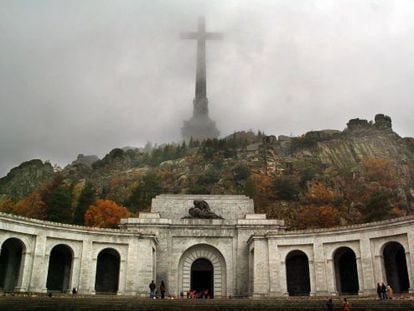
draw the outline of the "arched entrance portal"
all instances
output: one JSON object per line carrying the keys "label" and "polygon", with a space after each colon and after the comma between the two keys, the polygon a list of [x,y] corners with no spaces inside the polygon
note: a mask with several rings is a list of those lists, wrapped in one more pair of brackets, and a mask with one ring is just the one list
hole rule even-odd
{"label": "arched entrance portal", "polygon": [[120,257],[119,253],[115,249],[108,248],[101,251],[98,256],[97,260],[97,264],[95,284],[95,291],[98,293],[116,293],[118,290],[119,277],[120,261]]}
{"label": "arched entrance portal", "polygon": [[219,297],[223,297],[227,296],[226,269],[225,259],[218,249],[212,246],[205,244],[198,244],[187,249],[180,258],[179,264],[177,296],[181,291],[185,293],[194,287],[198,287],[202,289],[209,287],[209,292],[210,296]]}
{"label": "arched entrance portal", "polygon": [[395,292],[399,293],[402,292],[407,292],[410,286],[409,281],[407,268],[406,257],[404,247],[400,243],[396,242],[390,242],[385,245],[383,252],[384,265],[387,282]]}
{"label": "arched entrance portal", "polygon": [[20,272],[22,261],[22,254],[24,253],[25,247],[22,241],[16,238],[9,238],[3,243],[1,247],[0,262],[0,288],[3,288],[3,291],[7,292],[14,291],[16,286],[18,286],[20,279]]}
{"label": "arched entrance portal", "polygon": [[72,249],[65,245],[61,244],[54,247],[50,253],[49,264],[47,279],[47,284],[46,286],[48,291],[58,291],[65,292],[69,290],[70,286],[71,275],[73,255]]}
{"label": "arched entrance portal", "polygon": [[359,288],[358,276],[356,260],[356,256],[353,250],[347,247],[341,247],[335,251],[334,258],[335,275],[336,281],[336,286],[338,293],[343,294],[358,294]]}
{"label": "arched entrance portal", "polygon": [[309,264],[307,255],[304,252],[296,250],[289,253],[286,258],[287,289],[288,289],[289,296],[309,296],[310,292]]}
{"label": "arched entrance portal", "polygon": [[204,258],[201,258],[194,261],[191,267],[191,289],[195,290],[200,293],[208,289],[209,296],[213,299],[214,291],[213,285],[214,279],[214,270],[213,266],[210,261]]}

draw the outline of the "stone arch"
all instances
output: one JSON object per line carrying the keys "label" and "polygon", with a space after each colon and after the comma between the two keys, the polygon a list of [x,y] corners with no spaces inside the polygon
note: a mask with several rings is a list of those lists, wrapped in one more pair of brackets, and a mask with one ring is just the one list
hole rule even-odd
{"label": "stone arch", "polygon": [[65,244],[57,244],[51,249],[49,257],[49,261],[48,272],[47,278],[46,287],[48,291],[54,291],[67,292],[70,288],[72,273],[74,254],[73,249],[69,246]]}
{"label": "stone arch", "polygon": [[286,267],[287,291],[288,289],[289,296],[310,296],[310,286],[309,260],[306,253],[300,250],[293,250],[287,254],[285,261]]}
{"label": "stone arch", "polygon": [[395,241],[391,241],[384,244],[382,248],[383,264],[387,284],[390,285],[393,290],[398,293],[404,292],[408,291],[410,286],[407,266],[405,250],[404,246],[400,243]]}
{"label": "stone arch", "polygon": [[356,256],[355,252],[349,247],[344,246],[336,249],[333,254],[333,259],[335,275],[336,284],[336,288],[339,294],[358,294],[359,290],[359,284],[357,267]]}
{"label": "stone arch", "polygon": [[180,258],[179,267],[179,291],[187,292],[190,290],[191,282],[191,276],[192,266],[195,261],[199,259],[204,259],[211,263],[213,270],[213,291],[212,295],[216,297],[226,297],[226,264],[223,256],[219,250],[212,246],[207,244],[198,244],[187,249]]}
{"label": "stone arch", "polygon": [[3,291],[8,292],[13,291],[21,284],[22,278],[23,256],[26,252],[26,246],[22,240],[14,237],[11,237],[3,241],[1,245],[0,258],[0,288],[3,288]]}
{"label": "stone arch", "polygon": [[118,251],[113,248],[105,248],[98,253],[97,260],[95,282],[95,291],[98,293],[117,293],[119,286],[119,281],[120,269],[121,257]]}

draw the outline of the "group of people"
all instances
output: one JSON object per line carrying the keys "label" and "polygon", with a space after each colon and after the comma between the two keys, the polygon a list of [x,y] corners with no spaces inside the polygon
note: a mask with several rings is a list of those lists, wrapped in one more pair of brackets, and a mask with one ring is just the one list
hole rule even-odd
{"label": "group of people", "polygon": [[393,291],[390,285],[385,285],[383,281],[382,283],[377,283],[377,294],[379,299],[382,300],[392,299],[393,297]]}
{"label": "group of people", "polygon": [[207,299],[211,298],[210,295],[209,291],[208,289],[204,289],[199,291],[193,290],[195,289],[190,289],[187,293],[187,298],[192,299]]}
{"label": "group of people", "polygon": [[[327,311],[331,311],[335,310],[335,306],[333,301],[332,298],[329,298],[326,302],[326,309]],[[347,302],[347,298],[343,298],[342,305],[342,310],[345,311],[350,311],[350,305],[348,301]]]}
{"label": "group of people", "polygon": [[[163,299],[165,298],[166,288],[164,281],[161,281],[161,282],[158,289],[156,284],[153,279],[149,285],[150,294],[149,295],[151,299],[155,299],[159,298]],[[187,298],[190,299],[207,299],[211,298],[210,293],[208,289],[205,289],[198,291],[191,289],[187,292]],[[180,298],[184,298],[184,294],[182,291],[180,294]]]}
{"label": "group of people", "polygon": [[150,293],[150,298],[152,299],[156,299],[160,297],[162,299],[164,299],[165,298],[166,288],[164,281],[161,281],[158,291],[157,286],[155,283],[153,279],[149,285]]}

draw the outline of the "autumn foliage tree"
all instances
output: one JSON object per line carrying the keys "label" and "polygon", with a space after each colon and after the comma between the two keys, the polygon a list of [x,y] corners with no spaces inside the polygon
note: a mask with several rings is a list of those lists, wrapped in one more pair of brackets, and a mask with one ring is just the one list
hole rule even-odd
{"label": "autumn foliage tree", "polygon": [[4,197],[0,197],[0,212],[7,213],[15,213],[14,207],[15,209],[15,204],[12,199],[6,196],[2,196]]}
{"label": "autumn foliage tree", "polygon": [[119,205],[113,201],[109,200],[97,200],[94,204],[89,207],[85,214],[85,223],[87,226],[91,226],[103,228],[114,228],[118,225],[121,218],[125,218],[129,216],[128,210],[124,207]]}
{"label": "autumn foliage tree", "polygon": [[17,202],[14,208],[14,212],[18,215],[24,216],[26,217],[44,220],[47,219],[48,212],[46,204],[43,201],[41,196],[39,192],[35,191],[28,196],[24,198]]}
{"label": "autumn foliage tree", "polygon": [[307,193],[305,195],[307,202],[299,211],[297,219],[297,226],[300,228],[310,228],[331,227],[339,224],[339,212],[337,208],[334,204],[335,197],[334,192],[321,182],[315,182],[309,185]]}
{"label": "autumn foliage tree", "polygon": [[338,211],[334,206],[330,205],[324,205],[320,206],[314,205],[303,206],[298,215],[298,220],[297,224],[298,228],[314,228],[331,227],[339,224],[339,215]]}

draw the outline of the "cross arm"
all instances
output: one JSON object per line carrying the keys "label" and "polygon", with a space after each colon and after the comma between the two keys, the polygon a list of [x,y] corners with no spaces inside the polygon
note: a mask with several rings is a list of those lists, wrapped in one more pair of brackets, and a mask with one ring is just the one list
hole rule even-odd
{"label": "cross arm", "polygon": [[183,39],[193,39],[197,40],[198,38],[198,33],[192,32],[183,32],[185,33],[180,33],[180,38]]}

